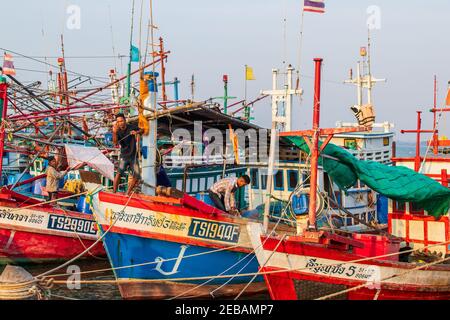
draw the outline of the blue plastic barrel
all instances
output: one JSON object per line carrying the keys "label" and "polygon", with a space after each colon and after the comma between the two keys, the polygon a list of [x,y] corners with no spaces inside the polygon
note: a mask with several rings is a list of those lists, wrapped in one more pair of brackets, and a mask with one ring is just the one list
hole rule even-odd
{"label": "blue plastic barrel", "polygon": [[197,193],[195,197],[196,199],[205,203],[209,205],[214,206],[214,202],[211,199],[208,193],[206,192],[199,192],[201,193]]}
{"label": "blue plastic barrel", "polygon": [[147,80],[147,81],[149,92],[158,92],[157,77],[158,79],[159,74],[158,72],[154,72],[150,71],[151,72],[144,72],[144,74],[151,77],[151,79]]}
{"label": "blue plastic barrel", "polygon": [[112,137],[112,133],[105,133],[104,138],[105,144],[107,145],[111,145],[113,144]]}
{"label": "blue plastic barrel", "polygon": [[299,195],[294,195],[292,198],[292,208],[294,212],[296,215],[300,215],[304,214],[308,212],[308,208],[309,204],[308,198],[306,194],[301,194]]}
{"label": "blue plastic barrel", "polygon": [[78,212],[86,213],[88,214],[92,214],[92,211],[89,205],[86,200],[86,197],[83,195],[81,195],[78,200],[77,203],[76,208]]}
{"label": "blue plastic barrel", "polygon": [[63,189],[66,181],[67,181],[68,177],[68,175],[66,175],[61,179],[60,179],[58,183],[58,187],[59,189]]}
{"label": "blue plastic barrel", "polygon": [[46,178],[41,178],[43,179],[35,180],[33,183],[32,189],[34,194],[38,195],[42,195],[42,187],[46,185]]}
{"label": "blue plastic barrel", "polygon": [[384,224],[388,223],[388,199],[386,196],[378,194],[377,197],[377,218],[379,223]]}

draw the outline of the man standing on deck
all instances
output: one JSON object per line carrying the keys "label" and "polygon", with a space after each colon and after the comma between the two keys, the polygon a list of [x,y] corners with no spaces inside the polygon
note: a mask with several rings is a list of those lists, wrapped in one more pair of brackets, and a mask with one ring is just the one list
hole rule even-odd
{"label": "man standing on deck", "polygon": [[137,141],[136,136],[142,133],[142,130],[136,125],[127,124],[125,117],[122,113],[116,114],[116,121],[113,126],[112,130],[113,136],[113,144],[115,145],[120,144],[120,156],[118,172],[115,177],[113,185],[113,192],[116,193],[121,178],[127,169],[131,170],[132,177],[129,181],[127,194],[130,195],[140,178],[140,169],[136,143]]}
{"label": "man standing on deck", "polygon": [[234,177],[229,178],[225,178],[216,182],[208,191],[211,199],[214,203],[217,208],[221,210],[229,213],[233,215],[238,215],[240,214],[236,207],[235,202],[235,193],[237,189],[245,186],[250,183],[250,179],[248,175],[244,175],[238,178]]}
{"label": "man standing on deck", "polygon": [[62,179],[67,173],[71,169],[68,167],[65,171],[61,172],[60,173],[57,169],[57,162],[55,158],[56,157],[51,156],[47,159],[48,161],[48,165],[49,163],[46,173],[46,191],[48,192],[49,196],[49,200],[55,200],[57,192],[60,179]]}

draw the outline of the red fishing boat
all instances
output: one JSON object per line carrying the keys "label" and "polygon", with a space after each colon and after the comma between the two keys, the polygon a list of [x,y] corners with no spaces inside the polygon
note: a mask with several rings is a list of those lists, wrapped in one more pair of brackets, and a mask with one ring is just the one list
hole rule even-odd
{"label": "red fishing boat", "polygon": [[[4,187],[0,192],[0,264],[13,263],[36,263],[68,260],[83,252],[97,240],[96,224],[91,214],[69,211],[47,204],[41,204],[41,201],[25,196]],[[100,243],[88,251],[85,257],[102,256],[106,254],[101,243]]]}
{"label": "red fishing boat", "polygon": [[[338,299],[361,300],[384,299],[434,299],[450,299],[450,268],[447,248],[450,243],[448,228],[448,205],[450,197],[450,191],[434,180],[404,167],[389,167],[370,162],[358,161],[332,145],[326,145],[335,130],[319,128],[321,59],[316,59],[316,73],[313,130],[281,134],[296,139],[303,135],[311,153],[311,187],[308,219],[298,220],[297,225],[297,236],[277,237],[266,235],[260,224],[253,224],[248,227],[252,243],[272,299]],[[315,204],[316,188],[312,186],[315,179],[320,153],[325,157],[334,155],[334,171],[346,172],[347,176],[353,174],[374,190],[383,194],[408,208],[413,207],[421,207],[422,215],[413,215],[408,211],[404,211],[404,217],[409,216],[405,224],[393,211],[389,213],[390,233],[380,234],[345,234],[317,229]],[[426,229],[434,228],[423,241],[420,247],[415,246],[409,247],[413,235],[408,233],[408,225],[420,224]],[[329,136],[320,144],[320,136],[325,134]],[[391,209],[394,203],[390,200]],[[306,136],[312,136],[311,140]]]}
{"label": "red fishing boat", "polygon": [[[93,244],[97,238],[95,221],[91,214],[65,210],[13,191],[7,186],[0,188],[0,264],[11,263],[31,263],[68,260],[81,253]],[[2,106],[2,119],[6,119],[7,111],[7,83],[3,81],[0,85],[0,102]],[[86,256],[102,256],[106,254],[101,243],[91,249]],[[0,159],[3,158],[5,131],[5,126],[0,126]],[[44,174],[15,184],[15,186],[26,185],[38,179],[42,179]],[[0,160],[0,172],[2,172],[2,164]]]}

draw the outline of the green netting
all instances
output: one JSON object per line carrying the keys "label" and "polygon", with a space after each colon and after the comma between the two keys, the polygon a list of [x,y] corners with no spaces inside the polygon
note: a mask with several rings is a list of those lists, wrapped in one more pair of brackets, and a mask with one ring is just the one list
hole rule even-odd
{"label": "green netting", "polygon": [[[331,159],[327,157],[320,157],[320,163],[333,180],[341,189],[345,191],[356,183],[358,179],[377,192],[391,199],[404,202],[413,202],[422,207],[430,214],[437,218],[447,213],[450,205],[450,189],[446,188],[436,181],[424,175],[402,166],[389,166],[376,162],[359,160],[344,149],[332,144],[328,144],[322,153],[339,160]],[[285,137],[290,141],[300,148],[304,152],[309,153],[309,148],[302,137]]]}

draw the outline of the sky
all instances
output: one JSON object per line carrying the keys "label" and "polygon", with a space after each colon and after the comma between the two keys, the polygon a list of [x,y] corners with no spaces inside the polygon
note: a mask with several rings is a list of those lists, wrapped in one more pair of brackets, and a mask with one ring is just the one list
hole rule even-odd
{"label": "sky", "polygon": [[[300,33],[302,17],[302,0],[153,0],[153,15],[156,39],[163,36],[166,50],[171,51],[167,64],[167,80],[179,77],[181,98],[190,98],[190,78],[195,73],[196,88],[195,99],[200,100],[223,95],[222,74],[229,75],[229,95],[239,97],[235,100],[244,98],[244,65],[253,67],[256,80],[248,82],[247,95],[249,99],[256,98],[261,91],[272,87],[271,69],[276,68],[284,70],[289,63],[297,69],[300,62],[300,85],[304,91],[302,98],[296,98],[293,108],[293,129],[308,129],[311,125],[313,99],[314,71],[313,58],[318,57],[324,58],[322,92],[321,127],[334,127],[337,121],[355,121],[349,107],[356,103],[356,88],[342,83],[348,78],[350,68],[355,69],[359,56],[359,48],[367,44],[367,22],[375,22],[375,29],[371,30],[372,44],[372,71],[375,78],[386,78],[388,82],[377,84],[374,90],[374,102],[378,122],[394,122],[396,131],[416,128],[416,110],[423,110],[423,127],[428,129],[432,127],[433,81],[434,74],[438,79],[438,104],[443,107],[450,75],[448,32],[450,5],[449,0],[435,0],[426,2],[415,0],[326,0],[326,14],[305,13],[303,17],[303,38],[300,52]],[[126,71],[127,59],[113,59],[113,53],[127,55],[129,50],[132,0],[15,0],[2,3],[2,26],[6,29],[0,33],[0,50],[11,50],[27,56],[48,57],[46,61],[56,65],[56,57],[61,55],[60,36],[63,33],[67,69],[97,77],[104,82],[110,69],[116,67],[121,74]],[[27,83],[38,80],[45,81],[48,66],[29,59],[15,57],[18,79]],[[149,0],[143,0],[142,28],[140,33],[141,0],[135,0],[133,43],[144,51],[149,13]],[[266,99],[255,105],[254,121],[261,126],[270,127],[270,101]],[[73,12],[66,11],[74,6],[80,10],[79,27],[69,28]],[[450,129],[445,125],[449,116],[444,114],[440,123],[441,133],[450,137]],[[413,141],[416,136],[396,134],[398,140]],[[379,16],[367,10],[375,6],[379,12]],[[103,58],[79,58],[81,56],[103,56]],[[99,86],[99,82],[93,81],[92,86]],[[169,88],[169,99],[174,92]]]}

